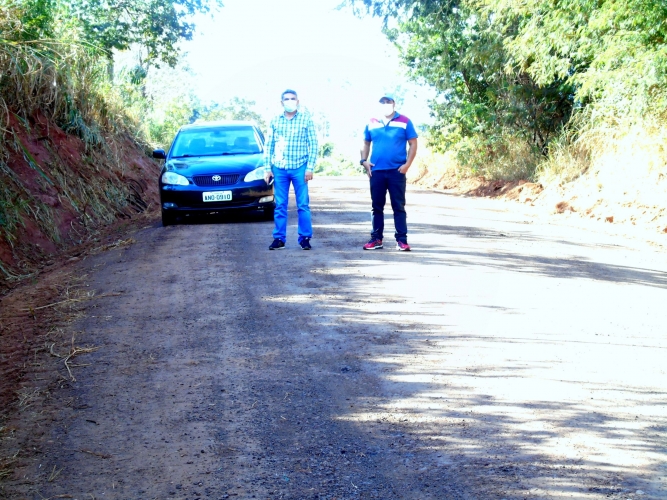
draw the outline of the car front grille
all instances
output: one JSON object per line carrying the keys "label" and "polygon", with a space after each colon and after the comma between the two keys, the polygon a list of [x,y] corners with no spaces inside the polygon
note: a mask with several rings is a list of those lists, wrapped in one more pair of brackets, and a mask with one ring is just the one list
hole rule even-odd
{"label": "car front grille", "polygon": [[[240,176],[239,174],[220,174],[218,175],[197,175],[193,177],[194,183],[198,186],[222,186],[231,185],[235,184],[238,180]],[[220,177],[219,181],[218,179],[214,180],[213,177]]]}

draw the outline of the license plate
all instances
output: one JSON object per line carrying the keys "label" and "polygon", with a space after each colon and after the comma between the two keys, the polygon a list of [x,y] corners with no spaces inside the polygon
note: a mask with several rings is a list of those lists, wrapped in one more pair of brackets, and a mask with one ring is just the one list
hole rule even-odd
{"label": "license plate", "polygon": [[214,192],[203,192],[203,202],[209,202],[232,201],[232,191],[218,191]]}

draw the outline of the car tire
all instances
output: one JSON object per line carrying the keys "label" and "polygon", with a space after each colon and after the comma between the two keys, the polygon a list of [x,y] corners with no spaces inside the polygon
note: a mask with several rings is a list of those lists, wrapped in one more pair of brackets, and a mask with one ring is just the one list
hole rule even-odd
{"label": "car tire", "polygon": [[162,211],[162,226],[165,227],[172,225],[174,225],[176,220],[174,216],[174,215],[167,213],[164,211]]}

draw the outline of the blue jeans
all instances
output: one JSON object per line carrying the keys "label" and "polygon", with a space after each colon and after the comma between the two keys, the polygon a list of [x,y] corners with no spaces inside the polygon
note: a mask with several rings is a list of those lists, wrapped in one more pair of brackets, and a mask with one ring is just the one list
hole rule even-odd
{"label": "blue jeans", "polygon": [[300,243],[303,239],[312,237],[312,225],[307,181],[305,181],[306,165],[296,169],[282,169],[275,167],[272,168],[274,179],[274,194],[276,205],[274,215],[275,227],[273,233],[274,239],[278,239],[285,243],[286,237],[288,214],[288,202],[290,182],[293,186],[295,194],[298,216],[298,242]]}
{"label": "blue jeans", "polygon": [[405,174],[401,174],[397,169],[391,169],[387,170],[372,170],[372,175],[370,178],[370,188],[372,204],[372,229],[371,238],[383,240],[384,222],[384,208],[386,201],[386,194],[388,190],[394,216],[395,234],[396,240],[407,243],[407,217],[405,209],[406,197],[406,178]]}

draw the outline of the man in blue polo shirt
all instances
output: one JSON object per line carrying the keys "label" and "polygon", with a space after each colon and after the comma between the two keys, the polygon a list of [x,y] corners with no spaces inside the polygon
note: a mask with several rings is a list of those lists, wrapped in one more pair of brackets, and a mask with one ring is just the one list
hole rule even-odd
{"label": "man in blue polo shirt", "polygon": [[384,209],[388,190],[394,215],[395,235],[398,251],[409,251],[410,247],[407,242],[407,218],[405,208],[406,174],[416,156],[418,135],[411,120],[395,111],[395,100],[392,94],[384,94],[380,100],[380,119],[371,119],[364,130],[364,140],[360,162],[365,168],[369,177],[372,206],[372,229],[370,241],[362,247],[366,250],[383,249]]}

